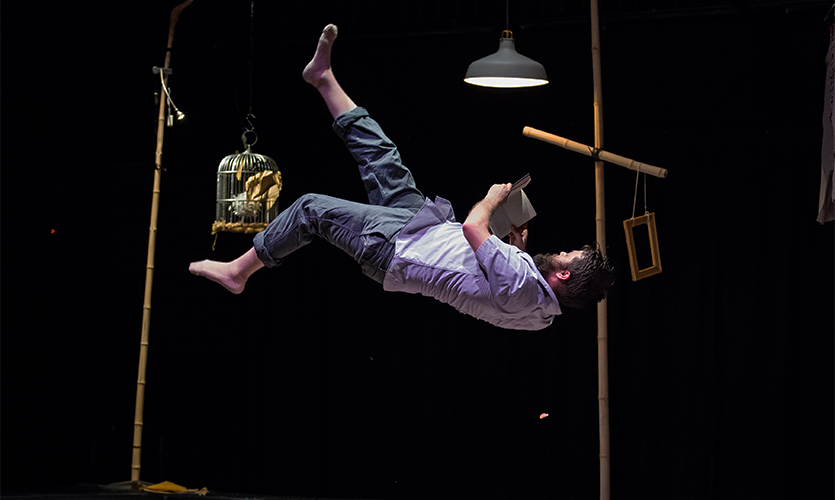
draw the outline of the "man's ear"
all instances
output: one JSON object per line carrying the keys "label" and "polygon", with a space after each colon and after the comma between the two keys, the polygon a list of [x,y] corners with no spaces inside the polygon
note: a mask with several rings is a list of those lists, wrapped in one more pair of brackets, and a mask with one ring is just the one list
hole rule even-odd
{"label": "man's ear", "polygon": [[549,284],[554,290],[570,277],[570,271],[566,270],[561,270],[559,271],[555,271],[549,274],[546,280]]}

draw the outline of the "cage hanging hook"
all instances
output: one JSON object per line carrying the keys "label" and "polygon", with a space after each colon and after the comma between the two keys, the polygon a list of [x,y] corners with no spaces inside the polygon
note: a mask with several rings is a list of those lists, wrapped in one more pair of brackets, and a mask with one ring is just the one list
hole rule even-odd
{"label": "cage hanging hook", "polygon": [[[255,119],[255,115],[250,112],[246,115],[245,119],[248,125],[248,127],[244,129],[244,132],[242,136],[242,139],[245,149],[249,150],[253,146],[257,143],[258,137],[253,124],[250,118]],[[248,135],[252,135],[253,139],[250,143]]]}
{"label": "cage hanging hook", "polygon": [[255,115],[250,112],[246,115],[245,119],[249,127],[244,130],[249,131],[254,131],[254,126],[251,120],[249,119],[251,118],[255,119],[256,117]]}
{"label": "cage hanging hook", "polygon": [[[251,129],[247,129],[249,130],[245,130],[241,137],[244,147],[248,151],[257,143],[258,137],[256,132]],[[253,137],[252,141],[250,143],[250,137]]]}

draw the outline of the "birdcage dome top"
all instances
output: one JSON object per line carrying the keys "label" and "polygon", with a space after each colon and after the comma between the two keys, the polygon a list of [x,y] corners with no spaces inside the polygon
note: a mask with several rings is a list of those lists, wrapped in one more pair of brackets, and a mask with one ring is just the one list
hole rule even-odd
{"label": "birdcage dome top", "polygon": [[268,156],[254,153],[252,151],[252,147],[257,141],[257,135],[251,130],[245,132],[242,136],[242,141],[244,145],[245,152],[229,155],[222,159],[218,168],[218,173],[228,172],[232,171],[237,172],[245,172],[278,171],[277,162]]}

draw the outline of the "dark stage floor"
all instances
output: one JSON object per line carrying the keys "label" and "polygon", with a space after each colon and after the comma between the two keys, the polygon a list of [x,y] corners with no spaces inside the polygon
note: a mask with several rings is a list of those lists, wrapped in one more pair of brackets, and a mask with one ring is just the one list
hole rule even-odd
{"label": "dark stage floor", "polygon": [[40,490],[36,489],[0,492],[0,498],[7,500],[106,500],[136,500],[173,499],[177,498],[190,499],[241,500],[344,500],[337,498],[251,494],[208,491],[205,495],[194,493],[178,493],[135,491],[131,490],[129,482],[106,485],[83,484],[66,487]]}

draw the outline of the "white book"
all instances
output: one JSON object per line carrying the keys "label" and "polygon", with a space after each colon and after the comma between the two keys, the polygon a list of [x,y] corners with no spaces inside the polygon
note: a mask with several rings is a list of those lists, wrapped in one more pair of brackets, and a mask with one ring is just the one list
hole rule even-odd
{"label": "white book", "polygon": [[514,184],[505,204],[501,206],[496,210],[491,218],[490,225],[490,229],[497,237],[501,239],[507,236],[511,232],[512,226],[520,227],[531,219],[537,215],[523,189],[527,186],[531,179],[530,175],[528,174]]}

